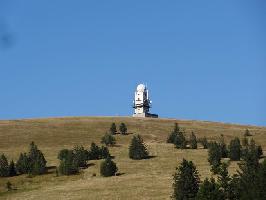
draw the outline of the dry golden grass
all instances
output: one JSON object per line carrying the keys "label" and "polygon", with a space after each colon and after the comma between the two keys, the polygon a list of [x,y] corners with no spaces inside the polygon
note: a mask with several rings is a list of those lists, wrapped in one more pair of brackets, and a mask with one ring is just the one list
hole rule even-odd
{"label": "dry golden grass", "polygon": [[[87,149],[93,141],[99,144],[101,136],[109,129],[111,122],[119,123],[123,122],[127,124],[130,134],[126,136],[117,135],[116,137],[118,146],[110,148],[111,154],[115,156],[115,161],[119,169],[120,176],[104,178],[99,175],[99,165],[101,161],[90,161],[91,166],[77,175],[68,177],[64,176],[56,177],[52,167],[49,171],[50,173],[40,176],[29,178],[24,175],[10,178],[0,178],[0,199],[7,199],[111,199],[144,199],[169,199],[172,191],[172,176],[178,163],[184,158],[191,160],[196,164],[202,179],[211,176],[210,169],[207,159],[207,151],[203,149],[191,150],[177,150],[170,144],[166,144],[166,138],[173,128],[175,122],[186,129],[187,135],[192,131],[196,132],[197,137],[201,137],[205,136],[209,139],[217,139],[222,133],[227,143],[233,138],[237,136],[242,138],[246,127],[250,130],[253,135],[252,137],[266,150],[266,127],[245,126],[210,122],[177,120],[171,119],[140,119],[128,117],[69,117],[65,118],[32,119],[24,120],[0,121],[0,153],[6,154],[9,160],[12,159],[17,160],[20,152],[28,151],[28,145],[33,140],[44,153],[48,162],[48,166],[58,166],[57,153],[64,148],[71,148],[76,145],[84,145]],[[145,160],[135,161],[128,158],[128,146],[133,134],[141,134],[143,137],[153,158]],[[6,192],[4,186],[8,180],[18,189],[11,192]],[[237,163],[231,162],[229,170],[232,174],[237,168]],[[96,172],[96,177],[91,176]]]}

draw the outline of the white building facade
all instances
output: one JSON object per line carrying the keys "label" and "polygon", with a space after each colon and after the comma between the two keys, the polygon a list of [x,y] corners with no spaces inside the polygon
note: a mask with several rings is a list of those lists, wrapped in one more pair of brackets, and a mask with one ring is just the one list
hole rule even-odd
{"label": "white building facade", "polygon": [[133,117],[149,117],[158,118],[158,115],[149,113],[149,111],[151,107],[151,103],[152,103],[149,97],[149,92],[147,88],[144,84],[139,84],[135,92],[135,97],[133,103],[134,112]]}

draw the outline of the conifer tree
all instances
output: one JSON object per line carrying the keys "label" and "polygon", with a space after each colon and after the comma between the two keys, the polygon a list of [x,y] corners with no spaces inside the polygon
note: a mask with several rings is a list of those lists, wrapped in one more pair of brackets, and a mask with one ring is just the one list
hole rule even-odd
{"label": "conifer tree", "polygon": [[190,138],[190,145],[192,149],[197,149],[197,139],[195,134],[194,133],[193,131]]}
{"label": "conifer tree", "polygon": [[175,125],[174,129],[170,134],[168,137],[167,142],[168,143],[174,143],[175,141],[175,139],[180,131],[180,129],[178,123],[175,123]]}
{"label": "conifer tree", "polygon": [[27,155],[25,154],[27,153],[21,153],[17,162],[16,161],[16,166],[17,172],[21,173],[19,174],[24,174],[29,173],[30,169],[30,162]]}
{"label": "conifer tree", "polygon": [[102,137],[101,142],[102,143],[108,146],[112,146],[115,145],[116,141],[113,135],[112,135],[108,133],[107,133]]}
{"label": "conifer tree", "polygon": [[211,167],[211,171],[215,174],[217,174],[219,171],[219,167],[220,167],[222,155],[220,147],[218,143],[216,142],[211,142],[210,144],[209,142],[208,157],[208,162],[210,163]]}
{"label": "conifer tree", "polygon": [[132,159],[138,160],[147,158],[149,155],[148,151],[144,142],[143,141],[143,140],[140,135],[136,135],[138,136],[133,136],[132,141],[131,139],[131,143],[129,147],[129,157]]}
{"label": "conifer tree", "polygon": [[100,150],[101,154],[100,152],[100,159],[106,159],[107,157],[111,157],[111,154],[110,156],[109,150],[106,146],[102,146]]}
{"label": "conifer tree", "polygon": [[15,176],[17,175],[16,168],[15,170],[15,165],[13,160],[12,159],[9,165],[9,175],[10,177]]}
{"label": "conifer tree", "polygon": [[57,158],[60,160],[62,160],[66,158],[68,154],[69,150],[67,149],[64,149],[60,150],[60,152],[58,154]]}
{"label": "conifer tree", "polygon": [[184,149],[186,148],[186,144],[187,144],[185,136],[183,132],[184,131],[180,131],[175,138],[174,143],[176,148],[180,149]]}
{"label": "conifer tree", "polygon": [[206,178],[203,183],[200,187],[196,197],[196,200],[223,200],[225,199],[221,192],[217,183],[215,182],[214,178],[211,178],[210,180],[207,178]]}
{"label": "conifer tree", "polygon": [[74,158],[79,168],[80,167],[86,167],[88,158],[88,151],[85,150],[83,146],[75,146],[73,150]]}
{"label": "conifer tree", "polygon": [[5,155],[3,153],[0,157],[0,177],[8,177],[9,175],[9,168],[8,161]]}
{"label": "conifer tree", "polygon": [[220,166],[220,169],[218,175],[218,184],[221,191],[221,192],[225,198],[225,199],[229,199],[230,195],[230,187],[231,177],[229,176],[228,169],[228,164],[224,163],[223,162]]}
{"label": "conifer tree", "polygon": [[239,161],[241,156],[241,146],[240,141],[238,137],[234,138],[236,139],[231,140],[229,147],[229,158],[234,161]]}
{"label": "conifer tree", "polygon": [[220,149],[222,158],[227,158],[228,154],[227,146],[226,145],[224,140],[224,136],[222,134],[220,138],[219,145]]}
{"label": "conifer tree", "polygon": [[174,181],[173,186],[174,192],[172,196],[173,199],[180,200],[186,200],[193,199],[196,197],[199,187],[199,183],[200,181],[197,169],[196,168],[192,161],[188,161],[184,159],[183,159],[182,163],[176,168],[176,172],[173,177]]}
{"label": "conifer tree", "polygon": [[100,147],[98,146],[93,142],[91,144],[90,151],[88,151],[88,159],[91,160],[96,160],[100,159],[101,151]]}
{"label": "conifer tree", "polygon": [[110,134],[115,135],[117,132],[116,124],[114,123],[112,123],[110,129],[109,128]]}
{"label": "conifer tree", "polygon": [[46,171],[46,165],[47,161],[45,159],[43,154],[34,143],[33,141],[30,145],[30,150],[28,154],[29,168],[29,173],[33,175],[37,175],[44,174]]}
{"label": "conifer tree", "polygon": [[204,136],[200,141],[204,149],[208,149],[208,141],[206,137]]}
{"label": "conifer tree", "polygon": [[70,175],[75,174],[79,172],[79,169],[77,161],[76,162],[74,154],[72,150],[69,150],[66,155],[60,162],[60,164],[58,168],[60,174],[63,175]]}
{"label": "conifer tree", "polygon": [[127,127],[125,123],[121,123],[119,127],[119,129],[122,135],[126,135],[127,133]]}
{"label": "conifer tree", "polygon": [[101,164],[100,167],[100,174],[105,177],[114,176],[118,170],[117,166],[116,166],[115,162],[112,161],[109,155]]}

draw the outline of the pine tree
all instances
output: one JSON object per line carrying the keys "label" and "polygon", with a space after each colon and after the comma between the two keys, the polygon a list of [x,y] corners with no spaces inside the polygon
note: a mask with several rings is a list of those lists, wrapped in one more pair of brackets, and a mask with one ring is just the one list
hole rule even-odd
{"label": "pine tree", "polygon": [[121,123],[119,127],[119,129],[122,135],[126,135],[127,133],[127,128],[125,124],[126,123]]}
{"label": "pine tree", "polygon": [[109,149],[107,147],[103,146],[102,146],[100,150],[101,154],[100,152],[100,159],[106,159],[107,157],[111,157],[110,152],[109,154]]}
{"label": "pine tree", "polygon": [[180,131],[180,129],[178,123],[175,123],[175,125],[174,129],[170,134],[168,137],[167,142],[168,143],[174,143],[175,139]]}
{"label": "pine tree", "polygon": [[96,160],[100,159],[101,151],[100,147],[98,146],[93,142],[91,144],[90,151],[88,151],[88,160]]}
{"label": "pine tree", "polygon": [[87,165],[88,155],[88,151],[85,150],[83,146],[75,146],[73,150],[74,158],[79,168],[80,167],[86,167]]}
{"label": "pine tree", "polygon": [[114,123],[112,123],[110,129],[109,128],[110,134],[115,135],[117,132],[116,124]]}
{"label": "pine tree", "polygon": [[261,146],[259,146],[261,145],[257,146],[257,153],[259,159],[262,155],[263,157],[263,151]]}
{"label": "pine tree", "polygon": [[9,165],[9,175],[10,177],[15,176],[17,175],[16,168],[15,170],[15,165],[13,160],[12,159]]}
{"label": "pine tree", "polygon": [[60,162],[60,164],[58,168],[60,174],[65,175],[70,175],[75,174],[79,172],[79,169],[77,161],[76,162],[74,154],[72,150],[69,150],[66,155],[65,158],[63,158]]}
{"label": "pine tree", "polygon": [[129,157],[132,159],[138,160],[147,158],[149,155],[148,151],[144,142],[143,141],[143,140],[140,135],[136,135],[138,136],[133,136],[132,141],[131,139],[131,143],[129,147]]}
{"label": "pine tree", "polygon": [[16,166],[17,172],[21,173],[19,174],[24,174],[29,173],[30,169],[30,162],[27,155],[25,154],[27,153],[21,153],[17,162],[16,161]]}
{"label": "pine tree", "polygon": [[100,168],[100,174],[105,177],[114,176],[118,170],[117,166],[116,166],[115,162],[113,162],[109,156],[101,163]]}
{"label": "pine tree", "polygon": [[226,145],[224,140],[224,136],[222,135],[221,135],[219,143],[219,145],[221,152],[222,158],[227,158],[228,154],[227,146]]}
{"label": "pine tree", "polygon": [[46,165],[47,161],[46,161],[42,152],[38,149],[37,145],[33,144],[35,143],[33,141],[30,145],[30,150],[28,154],[28,159],[30,168],[29,169],[29,173],[33,175],[37,175],[44,174],[46,171]]}
{"label": "pine tree", "polygon": [[218,184],[221,191],[221,192],[225,198],[226,199],[228,199],[230,196],[230,185],[231,177],[229,176],[228,169],[228,164],[224,163],[222,163],[220,167],[220,169],[218,175]]}
{"label": "pine tree", "polygon": [[218,143],[216,142],[211,142],[210,144],[209,142],[208,157],[208,162],[210,163],[211,167],[211,171],[215,174],[217,174],[219,171],[219,167],[220,167],[222,155],[220,147]]}
{"label": "pine tree", "polygon": [[208,149],[208,141],[206,137],[204,136],[200,141],[200,142],[202,145],[204,149]]}
{"label": "pine tree", "polygon": [[178,200],[186,200],[193,199],[195,198],[199,188],[199,183],[200,181],[198,172],[195,166],[192,161],[188,161],[184,159],[183,159],[182,163],[175,169],[177,170],[173,177],[174,181],[173,185],[174,191],[172,198]]}
{"label": "pine tree", "polygon": [[5,155],[3,153],[0,157],[0,177],[8,177],[9,175],[9,168],[8,161]]}
{"label": "pine tree", "polygon": [[115,145],[116,141],[113,135],[112,135],[108,133],[107,133],[102,137],[101,142],[102,143],[108,146],[112,146]]}
{"label": "pine tree", "polygon": [[197,139],[195,134],[194,133],[193,131],[190,138],[190,145],[192,149],[197,149]]}
{"label": "pine tree", "polygon": [[200,187],[196,197],[196,200],[223,200],[225,199],[221,192],[217,183],[215,182],[214,178],[211,178],[210,180],[207,178],[206,178],[203,183]]}
{"label": "pine tree", "polygon": [[241,156],[241,146],[240,141],[238,137],[234,138],[236,139],[231,140],[229,147],[229,158],[234,161],[239,161]]}
{"label": "pine tree", "polygon": [[67,149],[64,149],[60,150],[60,152],[58,154],[57,158],[60,160],[62,160],[66,158],[68,154],[69,150]]}
{"label": "pine tree", "polygon": [[175,147],[179,149],[184,149],[186,148],[186,144],[187,144],[185,136],[183,132],[184,131],[180,131],[177,135],[174,141]]}
{"label": "pine tree", "polygon": [[253,141],[252,139],[250,143],[243,151],[243,159],[240,163],[239,165],[240,171],[238,171],[239,181],[239,187],[241,199],[258,199],[257,194],[257,188],[256,181],[259,168],[259,160],[255,143],[254,139]]}

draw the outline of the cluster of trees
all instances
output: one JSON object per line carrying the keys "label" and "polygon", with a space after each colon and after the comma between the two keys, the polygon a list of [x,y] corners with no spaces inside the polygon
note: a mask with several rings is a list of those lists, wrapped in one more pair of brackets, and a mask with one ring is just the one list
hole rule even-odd
{"label": "cluster of trees", "polygon": [[3,154],[1,155],[0,160],[0,176],[3,177],[15,176],[18,174],[22,174],[37,175],[44,174],[46,171],[46,159],[45,159],[43,154],[34,143],[33,141],[30,145],[28,153],[21,153],[18,160],[17,159],[16,165],[13,161],[13,159],[9,164],[5,155]]}
{"label": "cluster of trees", "polygon": [[198,142],[200,142],[203,146],[204,148],[208,148],[208,142],[205,136],[204,138],[198,140],[194,132],[191,133],[189,140],[186,139],[185,134],[185,129],[179,127],[178,123],[175,123],[175,125],[174,129],[169,135],[167,139],[167,143],[171,143],[175,145],[176,148],[181,149],[191,148],[192,149],[197,149],[198,147]]}
{"label": "cluster of trees", "polygon": [[237,137],[231,140],[229,145],[227,146],[224,141],[223,137],[222,136],[219,142],[210,142],[208,145],[208,160],[211,166],[211,169],[214,174],[217,174],[220,168],[222,158],[230,158],[231,161],[240,161],[241,157],[243,159],[246,154],[247,150],[248,149],[253,148],[256,153],[258,158],[260,158],[263,154],[261,146],[257,146],[254,140],[252,139],[249,141],[245,136],[244,138],[241,145],[240,139]]}
{"label": "cluster of trees", "polygon": [[94,160],[105,159],[111,156],[107,147],[105,146],[100,147],[95,144],[96,143],[91,143],[90,149],[86,150],[83,146],[76,146],[72,149],[71,150],[67,149],[64,149],[60,151],[58,155],[58,159],[60,160],[60,164],[58,168],[59,173],[63,175],[69,175],[78,173],[80,168],[83,168],[87,166],[87,162],[90,160]]}
{"label": "cluster of trees", "polygon": [[[121,123],[119,126],[119,130],[122,135],[127,135],[127,127],[125,123]],[[110,129],[109,128],[109,133],[113,135],[118,134],[117,127],[115,123],[112,123]]]}
{"label": "cluster of trees", "polygon": [[209,179],[207,178],[200,184],[199,174],[195,166],[192,161],[183,160],[179,167],[177,167],[176,172],[173,178],[174,181],[173,186],[174,191],[172,195],[172,199],[181,200],[189,200],[187,199],[196,200],[249,200],[251,199],[262,200],[266,199],[266,160],[260,164],[257,154],[256,150],[251,147],[249,147],[243,159],[239,165],[240,170],[234,175],[230,176],[228,172],[228,165],[224,163],[220,164],[220,169],[217,174],[217,181],[213,177]]}

